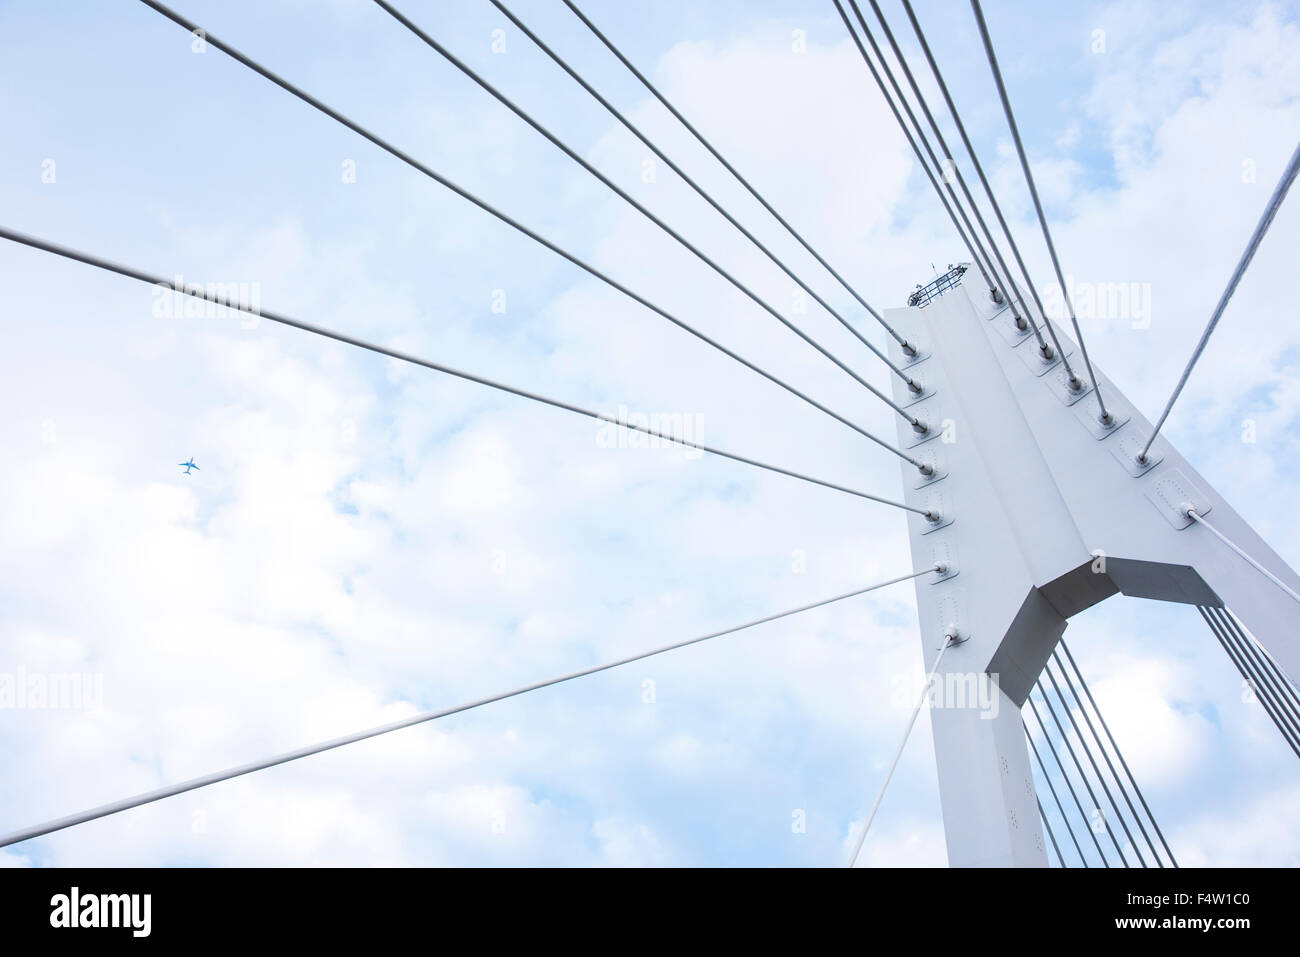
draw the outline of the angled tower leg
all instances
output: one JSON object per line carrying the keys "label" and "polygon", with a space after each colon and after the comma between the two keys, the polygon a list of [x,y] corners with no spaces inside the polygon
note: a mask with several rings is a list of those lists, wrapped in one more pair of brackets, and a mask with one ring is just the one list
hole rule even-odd
{"label": "angled tower leg", "polygon": [[[963,641],[946,652],[935,688],[969,686],[975,675],[992,675],[1000,689],[996,709],[936,695],[932,723],[950,864],[955,866],[1044,865],[1047,860],[1019,711],[1071,616],[1116,593],[1177,602],[1231,607],[1285,669],[1300,675],[1300,647],[1292,636],[1300,606],[1179,510],[1188,502],[1288,585],[1300,589],[1300,580],[1164,439],[1158,439],[1145,465],[1135,460],[1152,427],[1098,371],[1098,380],[1114,419],[1110,426],[1100,422],[1092,389],[1071,393],[1059,357],[1043,361],[1034,336],[1017,331],[1009,311],[959,287],[922,308],[892,310],[886,318],[922,349],[912,361],[893,346],[893,357],[924,384],[927,394],[910,409],[931,427],[922,437],[900,420],[900,441],[937,472],[931,479],[903,464],[906,501],[941,513],[939,523],[909,515],[914,566],[921,569],[942,561],[950,570],[939,580],[919,578],[916,586],[923,647],[927,661],[954,627]],[[1062,345],[1082,375],[1075,345],[1062,335]],[[900,404],[912,399],[904,384],[894,384]]]}

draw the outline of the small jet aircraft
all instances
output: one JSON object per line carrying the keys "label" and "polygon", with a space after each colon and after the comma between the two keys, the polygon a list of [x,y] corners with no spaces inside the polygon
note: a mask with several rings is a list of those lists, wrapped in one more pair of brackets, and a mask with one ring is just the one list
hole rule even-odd
{"label": "small jet aircraft", "polygon": [[191,459],[185,463],[179,463],[179,466],[185,468],[185,474],[189,475],[192,469],[196,470],[200,468],[194,463],[193,456]]}

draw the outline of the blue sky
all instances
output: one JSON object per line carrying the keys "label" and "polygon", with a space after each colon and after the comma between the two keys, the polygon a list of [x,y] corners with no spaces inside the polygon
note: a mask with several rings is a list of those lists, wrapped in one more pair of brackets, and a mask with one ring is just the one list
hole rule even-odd
{"label": "blue sky", "polygon": [[[910,570],[904,518],[888,509],[717,459],[660,449],[602,449],[594,423],[265,323],[155,317],[150,287],[9,245],[0,249],[0,392],[9,414],[0,419],[0,671],[96,672],[105,683],[99,711],[0,711],[8,771],[0,785],[0,830],[805,603]],[[263,306],[588,406],[696,416],[702,441],[898,498],[898,467],[888,455],[610,290],[215,51],[195,55],[188,35],[141,4],[47,4],[0,2],[0,205],[5,225],[196,282],[257,282]],[[908,717],[891,699],[898,679],[920,675],[913,591],[908,585],[100,821],[0,852],[3,864],[841,864]],[[1300,129],[1300,16],[1294,4],[1106,4],[1071,7],[989,2],[985,8],[1067,272],[1082,281],[1149,283],[1152,321],[1084,320],[1093,358],[1148,415],[1160,410]],[[899,307],[914,284],[964,255],[828,2],[591,3],[582,7],[876,306]],[[182,13],[721,341],[885,436],[891,414],[369,2],[176,2]],[[1193,609],[1114,599],[1073,621],[1067,637],[1182,863],[1295,864],[1300,858],[1300,769]],[[1287,287],[1300,217],[1285,207],[1168,427],[1168,436],[1293,566],[1300,564],[1294,503],[1300,340]],[[776,304],[792,303],[792,284],[664,169],[643,181],[647,152],[483,0],[407,1],[401,8],[619,183]],[[518,0],[511,8],[853,319],[863,313],[671,120],[556,0]],[[1040,284],[1050,273],[965,3],[916,5]],[[928,725],[921,719],[864,852],[869,864],[945,862]],[[880,365],[827,314],[795,317],[846,361],[884,386]],[[203,470],[185,478],[174,465],[193,455]],[[900,7],[885,3],[898,34],[908,36]]]}

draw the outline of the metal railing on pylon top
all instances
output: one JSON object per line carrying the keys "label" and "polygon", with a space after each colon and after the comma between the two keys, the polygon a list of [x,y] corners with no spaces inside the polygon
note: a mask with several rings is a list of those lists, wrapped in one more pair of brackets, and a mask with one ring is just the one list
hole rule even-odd
{"label": "metal railing on pylon top", "polygon": [[962,278],[969,267],[970,263],[960,263],[956,265],[949,264],[948,271],[931,282],[925,285],[918,285],[908,300],[908,306],[923,308],[944,293],[960,284]]}

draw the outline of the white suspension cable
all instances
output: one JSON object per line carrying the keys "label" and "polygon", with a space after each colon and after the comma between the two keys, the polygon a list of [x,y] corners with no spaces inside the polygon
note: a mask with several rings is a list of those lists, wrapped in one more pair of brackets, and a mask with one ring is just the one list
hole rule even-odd
{"label": "white suspension cable", "polygon": [[[979,0],[971,0],[972,6],[991,71],[1030,192],[1061,285],[1063,300],[1069,305],[1068,294],[1046,223],[1010,101],[1002,76],[987,24],[984,19]],[[1061,359],[1069,387],[1073,391],[1079,391],[1081,381],[1072,368],[1053,325],[1040,300],[1035,286],[1031,282],[1030,287],[1043,322]],[[1076,334],[1079,339],[1080,349],[1086,354],[1076,322]],[[1100,397],[1094,377],[1094,389]],[[1101,420],[1109,424],[1109,416]],[[1073,318],[1073,307],[1068,307]]]}
{"label": "white suspension cable", "polygon": [[1192,355],[1138,459],[1140,463],[1145,463],[1149,450],[1191,374],[1193,367],[1199,359],[1248,266],[1288,192],[1300,169],[1300,143],[1298,143],[1224,291]]}
{"label": "white suspension cable", "polygon": [[[568,8],[609,51],[665,108],[754,198],[794,238],[894,339],[909,358],[918,354],[916,348],[900,335],[856,290],[761,194],[665,96],[597,26],[570,0],[562,0]],[[506,12],[498,0],[491,0],[496,6]]]}
{"label": "white suspension cable", "polygon": [[[500,0],[489,0],[496,8],[576,82],[630,133],[640,141],[702,199],[725,219],[878,358],[918,396],[925,390],[918,383],[867,338],[838,310],[805,281],[719,202],[624,114],[620,111],[558,53],[531,29]],[[917,349],[898,337],[906,355],[915,356]],[[385,8],[390,7],[385,0],[374,0]],[[893,329],[881,320],[886,329]],[[570,6],[581,17],[581,12]]]}
{"label": "white suspension cable", "polygon": [[[846,10],[840,0],[832,0],[849,34],[909,144],[960,238],[970,253],[973,262],[985,280],[987,289],[994,290],[995,285],[986,266],[982,247],[970,224],[963,207],[950,201],[944,190],[951,192],[951,185],[940,186],[944,168],[935,154],[872,32],[855,0],[848,0],[858,20],[859,26],[880,66],[878,70],[852,23]],[[885,83],[886,78],[894,91],[892,97]]]}
{"label": "white suspension cable", "polygon": [[941,566],[936,565],[917,572],[705,635],[684,640],[592,667],[582,669],[438,711],[421,713],[407,718],[167,786],[0,836],[0,848],[196,789],[398,730],[477,708],[484,705],[603,671],[813,609],[936,572]]}
{"label": "white suspension cable", "polygon": [[[1225,605],[1220,611],[1232,630],[1251,648],[1260,655],[1269,668],[1280,680],[1283,687],[1289,690],[1300,691],[1285,669],[1276,659]],[[1300,704],[1300,695],[1296,695],[1298,704]]]}
{"label": "white suspension cable", "polygon": [[1253,567],[1284,591],[1296,601],[1300,603],[1300,595],[1288,586],[1267,569],[1230,540],[1212,524],[1192,508],[1185,508],[1185,512],[1189,517],[1209,530],[1226,545]]}
{"label": "white suspension cable", "polygon": [[934,663],[927,675],[921,695],[912,713],[891,764],[870,812],[856,843],[853,853],[846,867],[853,868],[864,844],[866,837],[909,738],[911,732],[929,694],[937,669],[945,651],[953,642],[953,635],[945,635],[944,643],[935,659]]}
{"label": "white suspension cable", "polygon": [[[248,304],[237,301],[225,291],[181,283],[88,253],[0,226],[0,239],[5,239],[188,296],[327,338],[397,360],[426,368],[510,394],[653,436],[679,446],[693,448],[746,464],[919,514],[934,522],[940,520],[937,513],[886,499],[713,447],[631,422],[620,421],[610,415],[461,370],[337,331],[306,322],[266,309],[252,309]],[[923,474],[933,474],[933,466],[915,461]]]}
{"label": "white suspension cable", "polygon": [[[746,284],[610,178],[441,43],[386,0],[372,1],[415,36],[467,76],[591,175],[695,256],[744,295],[914,426],[920,421],[916,417],[860,375]],[[891,362],[885,354],[874,349],[877,356],[907,383],[914,394],[922,395],[924,388]],[[715,204],[715,208],[721,212],[764,252],[771,256],[770,252],[736,221]],[[807,286],[802,287],[850,329],[849,324]],[[802,283],[783,263],[772,257],[796,283]],[[529,35],[540,45],[540,40],[529,31]]]}
{"label": "white suspension cable", "polygon": [[[903,458],[928,475],[927,466],[818,402],[633,290],[606,272],[547,238],[317,98],[203,29],[198,25],[157,0],[140,0],[146,5],[190,33],[203,35],[206,46],[220,51],[331,119],[344,126],[428,178],[453,192],[470,203],[548,249],[595,278],[770,381],[853,429],[882,447]],[[915,432],[924,435],[930,431],[926,424],[909,413],[903,412]]]}

